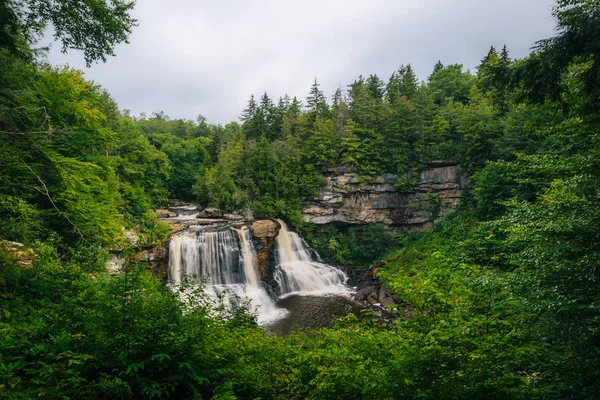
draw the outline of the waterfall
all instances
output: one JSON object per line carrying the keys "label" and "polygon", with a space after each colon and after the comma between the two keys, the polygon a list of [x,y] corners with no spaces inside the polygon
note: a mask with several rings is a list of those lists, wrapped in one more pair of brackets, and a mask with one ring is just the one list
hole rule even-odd
{"label": "waterfall", "polygon": [[249,230],[245,229],[229,229],[216,232],[202,232],[182,234],[172,237],[170,244],[169,269],[170,279],[176,284],[182,282],[185,276],[191,277],[198,284],[202,282],[206,283],[206,292],[214,298],[222,298],[224,305],[230,307],[239,304],[241,299],[249,299],[253,310],[258,310],[258,321],[262,323],[281,317],[285,310],[278,309],[268,294],[261,285],[259,277],[256,271],[256,252],[252,243]]}
{"label": "waterfall", "polygon": [[289,231],[284,221],[277,220],[282,225],[277,239],[277,255],[278,265],[275,271],[274,278],[278,285],[282,295],[293,293],[309,293],[313,294],[338,293],[348,291],[344,284],[348,278],[344,272],[332,266],[313,260],[309,252],[309,248],[297,233]]}

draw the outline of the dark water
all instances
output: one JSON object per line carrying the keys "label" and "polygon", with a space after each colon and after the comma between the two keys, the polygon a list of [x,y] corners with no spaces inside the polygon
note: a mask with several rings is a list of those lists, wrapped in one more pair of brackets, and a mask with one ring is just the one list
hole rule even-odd
{"label": "dark water", "polygon": [[362,308],[360,304],[344,295],[326,295],[315,296],[305,295],[290,295],[278,300],[275,305],[279,308],[284,308],[288,310],[288,314],[283,318],[265,327],[268,332],[286,335],[296,330],[316,329],[327,327],[331,327],[333,322],[338,318],[343,317],[350,313],[354,313],[358,317]]}

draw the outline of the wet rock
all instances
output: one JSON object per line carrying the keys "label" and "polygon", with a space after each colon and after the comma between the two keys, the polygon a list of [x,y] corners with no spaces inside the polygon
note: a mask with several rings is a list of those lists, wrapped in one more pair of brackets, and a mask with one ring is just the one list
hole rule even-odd
{"label": "wet rock", "polygon": [[241,221],[245,219],[242,215],[234,213],[229,213],[231,214],[225,214],[223,215],[223,219],[231,221]]}
{"label": "wet rock", "polygon": [[188,226],[189,225],[180,223],[182,221],[174,220],[162,220],[162,221],[170,226],[171,232],[169,233],[176,233],[184,230],[188,228]]}
{"label": "wet rock", "polygon": [[177,217],[177,212],[172,211],[165,209],[157,209],[155,211],[158,218],[168,218]]}
{"label": "wet rock", "polygon": [[362,301],[366,300],[368,296],[377,291],[376,286],[368,286],[364,288],[359,290],[355,293],[355,299],[361,301]]}
{"label": "wet rock", "polygon": [[177,213],[191,213],[199,211],[203,210],[202,209],[202,207],[198,205],[194,204],[180,203],[177,204],[179,205],[172,205],[168,207],[168,210],[173,211]]}
{"label": "wet rock", "polygon": [[217,208],[213,207],[209,207],[198,213],[197,217],[200,218],[221,218],[222,216],[222,211]]}
{"label": "wet rock", "polygon": [[251,228],[254,236],[261,239],[271,238],[275,238],[279,229],[279,226],[277,222],[270,220],[257,220],[252,224]]}
{"label": "wet rock", "polygon": [[251,227],[257,251],[257,266],[260,274],[263,281],[270,282],[272,278],[272,270],[269,266],[274,264],[272,261],[276,239],[280,228],[280,226],[278,222],[271,220],[257,220],[252,223]]}

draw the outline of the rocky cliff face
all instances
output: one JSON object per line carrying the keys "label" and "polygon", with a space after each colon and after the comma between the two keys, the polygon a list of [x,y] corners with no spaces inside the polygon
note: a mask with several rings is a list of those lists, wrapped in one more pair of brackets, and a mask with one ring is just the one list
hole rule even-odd
{"label": "rocky cliff face", "polygon": [[367,182],[361,182],[353,175],[342,169],[333,170],[326,176],[327,184],[320,194],[307,203],[303,211],[304,220],[318,225],[339,224],[358,224],[381,223],[410,230],[417,230],[429,228],[437,218],[445,215],[458,205],[460,199],[468,184],[467,179],[458,173],[456,165],[439,163],[431,165],[420,173],[418,184],[410,190],[400,190],[396,187],[397,175],[385,174],[374,178]]}

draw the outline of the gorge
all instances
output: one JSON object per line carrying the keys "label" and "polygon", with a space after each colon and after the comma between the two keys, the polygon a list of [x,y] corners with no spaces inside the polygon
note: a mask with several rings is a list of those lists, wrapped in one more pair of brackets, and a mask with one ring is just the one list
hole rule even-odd
{"label": "gorge", "polygon": [[[196,205],[176,203],[166,210],[157,210],[157,215],[170,224],[174,232],[169,239],[167,260],[169,280],[178,285],[188,279],[195,285],[204,284],[209,297],[230,309],[241,306],[247,299],[252,311],[256,311],[259,324],[287,332],[293,327],[327,326],[333,320],[329,314],[340,317],[368,306],[394,303],[385,287],[375,284],[370,272],[358,280],[358,292],[353,292],[344,284],[349,280],[345,272],[322,261],[320,257],[297,233],[290,230],[283,220],[253,220],[252,215],[226,214],[215,208],[203,209]],[[410,190],[396,188],[397,175],[386,174],[363,181],[345,169],[332,169],[326,177],[327,182],[320,194],[306,201],[303,213],[305,221],[312,223],[319,229],[325,229],[329,226],[345,226],[381,223],[392,229],[411,231],[427,229],[440,217],[449,213],[458,203],[469,182],[459,173],[456,165],[438,162],[430,164],[419,173],[418,183]]]}

